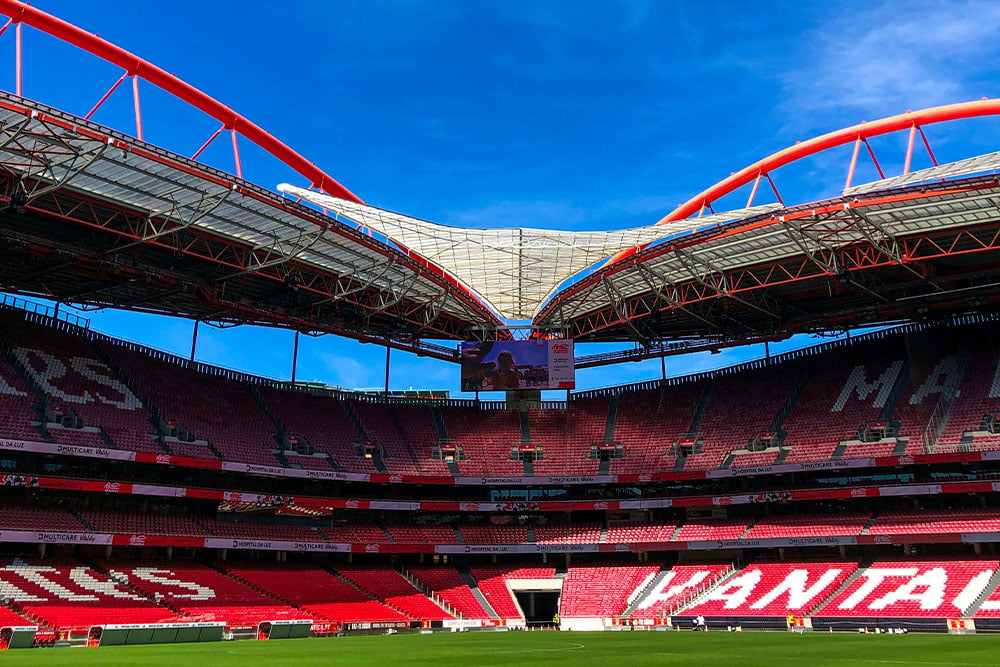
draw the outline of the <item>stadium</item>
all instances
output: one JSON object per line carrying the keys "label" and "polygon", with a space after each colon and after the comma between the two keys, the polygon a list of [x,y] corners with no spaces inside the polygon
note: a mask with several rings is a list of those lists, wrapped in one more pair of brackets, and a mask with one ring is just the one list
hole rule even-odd
{"label": "stadium", "polygon": [[[737,656],[747,664],[915,661],[920,664],[989,664],[995,639],[937,637],[1000,631],[1000,354],[999,153],[938,158],[929,133],[1000,114],[1000,98],[934,106],[831,131],[760,158],[644,226],[608,231],[448,226],[370,205],[280,139],[196,87],[91,32],[17,0],[0,0],[0,38],[14,41],[14,89],[0,94],[0,647],[45,664],[71,654],[79,661],[276,660],[412,661],[468,664],[494,654],[498,663],[623,660],[697,663]],[[24,96],[24,33],[97,58],[121,74],[91,108],[67,110]],[[199,326],[257,326],[294,332],[293,373],[287,381],[195,360]],[[386,349],[384,391],[350,390],[295,378],[300,336],[330,334]],[[142,91],[154,88],[218,125],[190,157],[144,140]],[[95,330],[87,309],[153,313],[195,322],[189,357]],[[838,196],[785,203],[773,172],[839,148],[849,155]],[[435,390],[389,391],[389,351],[450,363],[466,398]],[[645,361],[661,363],[661,378],[577,390],[575,371]],[[666,360],[763,346],[763,357],[668,378]],[[266,152],[290,170],[289,183],[256,184],[244,177],[240,149]],[[101,106],[124,95],[134,111],[134,128],[111,128],[95,121]],[[873,145],[892,136],[904,158],[882,163]],[[222,144],[230,155],[231,171],[198,160]],[[814,336],[808,345],[771,352],[793,336]],[[908,633],[879,644],[866,635]],[[581,354],[591,344],[617,348]]]}

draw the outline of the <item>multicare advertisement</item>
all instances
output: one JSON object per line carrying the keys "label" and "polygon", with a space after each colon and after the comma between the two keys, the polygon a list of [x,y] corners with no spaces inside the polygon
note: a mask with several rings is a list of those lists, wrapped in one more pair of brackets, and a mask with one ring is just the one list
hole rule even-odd
{"label": "multicare advertisement", "polygon": [[534,389],[575,389],[574,345],[572,340],[555,339],[551,340],[481,342],[466,342],[461,344],[461,389],[466,392],[487,391],[504,391]]}

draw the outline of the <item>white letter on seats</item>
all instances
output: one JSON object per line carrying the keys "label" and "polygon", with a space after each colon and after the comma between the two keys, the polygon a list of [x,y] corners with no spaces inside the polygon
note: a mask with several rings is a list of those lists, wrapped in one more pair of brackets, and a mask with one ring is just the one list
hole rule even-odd
{"label": "white letter on seats", "polygon": [[993,574],[993,569],[988,569],[982,571],[970,580],[961,593],[954,598],[952,604],[964,614],[970,606],[982,593]]}
{"label": "white letter on seats", "polygon": [[871,406],[880,408],[884,406],[890,392],[897,379],[904,363],[900,360],[892,363],[877,379],[870,383],[867,382],[864,365],[858,365],[853,368],[840,394],[830,412],[841,412],[852,394],[856,394],[859,399],[863,401],[877,389],[879,390]]}
{"label": "white letter on seats", "polygon": [[950,387],[957,387],[958,383],[957,373],[959,364],[956,356],[951,355],[942,359],[927,376],[916,391],[912,394],[909,400],[909,405],[916,405],[922,403],[926,397],[932,394],[942,394]]}
{"label": "white letter on seats", "polygon": [[700,605],[712,601],[725,601],[724,608],[729,609],[734,609],[744,605],[751,595],[762,577],[762,572],[758,570],[752,570],[737,577],[725,583],[707,596]]}
{"label": "white letter on seats", "polygon": [[97,360],[80,357],[74,357],[71,361],[71,366],[81,375],[97,383],[107,386],[123,396],[120,401],[99,393],[96,397],[103,402],[123,409],[132,410],[139,408],[141,404],[135,395],[123,384],[113,377],[105,375],[106,366]]}
{"label": "white letter on seats", "polygon": [[912,577],[917,574],[918,569],[914,567],[908,568],[869,568],[862,575],[865,579],[864,583],[850,596],[840,604],[837,608],[848,610],[853,609],[889,577]]}
{"label": "white letter on seats", "polygon": [[[5,597],[16,602],[39,602],[46,601],[47,598],[38,597],[28,593],[5,579],[0,579],[0,596]],[[16,572],[15,568],[7,567],[2,567],[0,571]]]}
{"label": "white letter on seats", "polygon": [[[91,400],[90,394],[84,391],[82,396],[68,394],[53,385],[52,380],[56,378],[64,378],[67,369],[64,363],[51,355],[41,351],[28,348],[14,348],[13,353],[21,362],[35,377],[44,392],[70,403],[83,404]],[[33,359],[45,365],[41,371],[32,363]]]}
{"label": "white letter on seats", "polygon": [[113,581],[101,581],[97,579],[88,571],[86,567],[75,567],[70,570],[69,576],[71,580],[82,588],[99,594],[121,599],[140,600],[146,599],[130,592],[119,589]]}
{"label": "white letter on seats", "polygon": [[[193,592],[182,594],[170,593],[168,597],[197,600],[207,600],[216,598],[214,590],[194,582],[187,582],[163,576],[177,577],[175,573],[167,569],[142,567],[132,569],[131,573],[137,578],[153,583],[185,589]],[[129,572],[117,572],[128,577]]]}
{"label": "white letter on seats", "polygon": [[23,564],[5,568],[34,583],[57,597],[67,601],[78,602],[96,602],[100,599],[94,595],[74,593],[62,585],[45,577],[43,573],[59,572],[56,568]]}
{"label": "white letter on seats", "polygon": [[[947,579],[947,574],[943,568],[936,567],[914,577],[894,591],[871,603],[868,608],[875,610],[881,610],[897,602],[906,600],[919,602],[922,610],[936,610],[943,604]],[[922,593],[916,593],[916,589],[923,589]]]}
{"label": "white letter on seats", "polygon": [[16,396],[27,396],[27,393],[19,390],[10,385],[2,374],[0,374],[0,394]]}
{"label": "white letter on seats", "polygon": [[678,595],[687,589],[696,587],[710,575],[710,572],[705,570],[696,572],[684,582],[667,588],[670,583],[675,579],[677,573],[673,571],[669,571],[664,578],[638,605],[637,610],[642,609],[646,609],[658,603],[667,601]]}
{"label": "white letter on seats", "polygon": [[799,569],[791,572],[782,582],[763,597],[751,605],[750,609],[762,609],[786,593],[788,594],[787,609],[801,609],[833,582],[842,571],[841,569],[829,569],[811,586],[806,590],[809,572],[803,569]]}

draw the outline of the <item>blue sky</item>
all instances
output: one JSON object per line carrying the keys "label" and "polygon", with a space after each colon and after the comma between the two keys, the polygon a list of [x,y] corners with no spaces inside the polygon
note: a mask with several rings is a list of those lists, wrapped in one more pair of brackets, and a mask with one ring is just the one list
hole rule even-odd
{"label": "blue sky", "polygon": [[[314,161],[371,204],[446,224],[597,229],[650,224],[705,187],[775,150],[833,129],[911,109],[999,95],[996,64],[1000,49],[1000,4],[987,2],[773,2],[544,2],[234,1],[171,2],[35,0],[35,6],[83,27],[171,71],[253,120]],[[29,28],[25,34],[25,95],[83,116],[121,72]],[[278,377],[290,375],[292,333],[243,327],[225,330],[201,329],[197,359]],[[298,376],[350,387],[382,386],[384,350],[329,336],[302,341]],[[142,88],[146,140],[190,156],[218,124],[147,85]],[[837,194],[846,174],[849,148],[800,162],[774,174],[786,203],[808,201]],[[90,313],[94,328],[184,354],[189,351],[192,322],[112,312]],[[988,118],[926,129],[941,161],[993,151],[1000,122]],[[391,388],[458,389],[458,367],[394,352]],[[244,176],[268,188],[284,181],[305,185],[295,173],[243,141]],[[658,360],[580,372],[580,387],[602,386],[659,376]],[[668,373],[679,373],[761,354],[757,348],[670,360]],[[132,133],[131,99],[124,86],[93,119]],[[905,136],[873,141],[884,167],[899,172]],[[201,158],[231,172],[229,142],[217,141]],[[11,33],[0,37],[0,55],[12,61]],[[0,86],[12,90],[12,66],[0,71]],[[862,163],[855,182],[874,179],[874,169]],[[725,203],[735,208],[745,203],[745,194]],[[926,167],[926,156],[917,155],[914,168]]]}

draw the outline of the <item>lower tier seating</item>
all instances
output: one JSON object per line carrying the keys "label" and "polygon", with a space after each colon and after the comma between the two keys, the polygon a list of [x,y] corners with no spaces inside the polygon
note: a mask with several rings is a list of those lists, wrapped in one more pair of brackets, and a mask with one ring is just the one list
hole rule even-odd
{"label": "lower tier seating", "polygon": [[352,622],[389,622],[406,621],[410,618],[379,601],[318,566],[301,564],[276,566],[271,564],[218,563],[231,575],[279,598],[290,602],[303,609],[308,617],[316,617],[339,623]]}
{"label": "lower tier seating", "polygon": [[487,601],[502,619],[523,619],[524,615],[508,584],[508,580],[543,579],[552,579],[555,575],[555,567],[482,566],[470,568],[470,572]]}
{"label": "lower tier seating", "polygon": [[585,566],[570,566],[563,583],[560,599],[559,613],[561,618],[619,616],[629,604],[631,595],[636,591],[641,589],[661,570],[661,563],[636,565],[606,564],[592,564]]}
{"label": "lower tier seating", "polygon": [[24,616],[46,627],[54,629],[86,629],[95,624],[118,623],[156,623],[183,620],[178,613],[158,604],[153,599],[118,579],[71,560],[18,561],[4,561],[0,573],[0,596]]}
{"label": "lower tier seating", "polygon": [[763,563],[747,567],[709,592],[702,598],[680,612],[685,616],[703,615],[709,617],[770,616],[784,617],[789,614],[800,616],[807,615],[842,584],[858,568],[855,562],[799,562],[795,563]]}
{"label": "lower tier seating", "polygon": [[225,622],[228,628],[254,628],[262,621],[302,619],[303,612],[208,566],[189,562],[173,562],[153,564],[138,562],[112,562],[99,563],[115,580],[127,582],[130,587],[177,611],[191,621],[206,622]]}
{"label": "lower tier seating", "polygon": [[475,596],[472,590],[453,567],[421,567],[408,567],[408,572],[412,577],[447,604],[464,618],[477,619],[485,619],[490,617]]}

